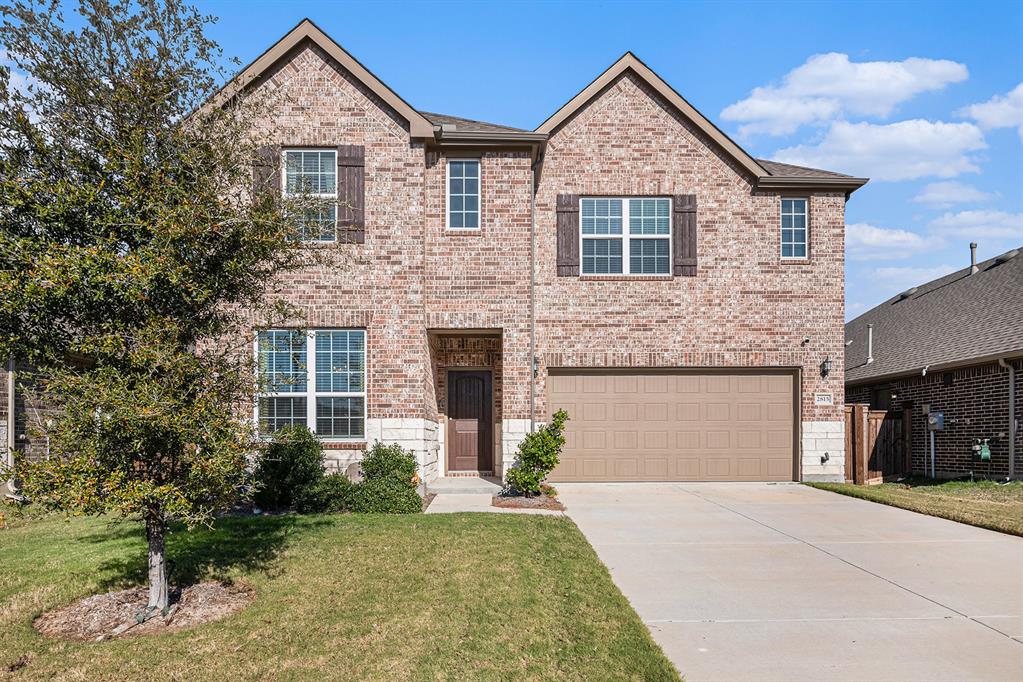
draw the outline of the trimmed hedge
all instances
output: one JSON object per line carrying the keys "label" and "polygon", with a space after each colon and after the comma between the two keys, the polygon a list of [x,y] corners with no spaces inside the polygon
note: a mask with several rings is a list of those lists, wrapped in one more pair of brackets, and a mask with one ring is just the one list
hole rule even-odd
{"label": "trimmed hedge", "polygon": [[383,478],[366,479],[355,486],[352,492],[350,512],[361,513],[403,514],[422,513],[423,500],[414,486],[404,483],[394,476],[381,477]]}
{"label": "trimmed hedge", "polygon": [[253,476],[255,487],[253,498],[255,505],[264,509],[276,511],[292,508],[305,489],[315,484],[324,477],[323,457],[321,443],[311,431],[303,425],[284,428],[276,432],[273,439],[263,451]]}
{"label": "trimmed hedge", "polygon": [[296,511],[303,514],[322,513],[339,513],[351,510],[353,496],[356,485],[343,474],[334,473],[326,476],[312,485],[304,489],[296,495],[295,504]]}

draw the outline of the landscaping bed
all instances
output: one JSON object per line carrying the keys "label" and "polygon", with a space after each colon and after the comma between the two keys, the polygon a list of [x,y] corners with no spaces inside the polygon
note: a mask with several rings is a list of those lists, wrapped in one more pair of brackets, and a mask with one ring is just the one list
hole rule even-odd
{"label": "landscaping bed", "polygon": [[39,615],[96,594],[129,589],[145,582],[145,541],[138,525],[101,519],[41,518],[0,531],[0,674],[23,680],[84,679],[245,679],[459,680],[463,679],[670,680],[678,676],[575,525],[564,517],[502,514],[417,515],[286,515],[220,518],[212,529],[173,533],[167,538],[173,585],[217,581],[250,587],[256,597],[244,608],[213,622],[168,633],[103,641],[56,641],[39,635],[32,625]]}
{"label": "landscaping bed", "polygon": [[245,607],[254,597],[253,592],[242,585],[226,585],[217,581],[208,581],[173,591],[170,596],[170,610],[166,616],[159,615],[137,624],[136,614],[145,609],[148,599],[148,587],[139,587],[86,597],[69,605],[47,612],[35,620],[34,627],[41,634],[51,638],[89,641],[117,637],[129,637],[185,629],[223,618]]}
{"label": "landscaping bed", "polygon": [[909,481],[868,486],[832,483],[808,483],[813,487],[901,508],[1018,536],[1023,536],[1023,481],[1003,485],[990,481],[936,481],[929,479],[915,479]]}
{"label": "landscaping bed", "polygon": [[492,506],[503,508],[526,509],[538,509],[558,511],[564,511],[565,507],[557,498],[549,495],[542,494],[535,496],[529,497],[517,495],[494,495],[492,499]]}

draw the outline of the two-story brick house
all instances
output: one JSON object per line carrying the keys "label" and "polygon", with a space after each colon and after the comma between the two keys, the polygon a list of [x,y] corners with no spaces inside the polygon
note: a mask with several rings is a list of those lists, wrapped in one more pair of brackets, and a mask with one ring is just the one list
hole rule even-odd
{"label": "two-story brick house", "polygon": [[355,264],[348,269],[312,268],[289,277],[288,296],[304,313],[303,330],[262,330],[256,344],[265,368],[285,380],[258,401],[257,418],[264,430],[291,423],[306,423],[323,438],[331,466],[346,468],[375,440],[396,441],[415,451],[424,477],[506,471],[524,434],[559,407],[569,411],[568,444],[553,480],[839,480],[843,474],[843,330],[844,204],[866,179],[753,159],[632,54],[626,54],[532,132],[415,110],[308,20],[304,21],[241,73],[234,86],[289,92],[276,114],[277,144],[256,167],[256,179],[286,191],[303,181],[341,206],[309,217],[311,241],[350,240]]}

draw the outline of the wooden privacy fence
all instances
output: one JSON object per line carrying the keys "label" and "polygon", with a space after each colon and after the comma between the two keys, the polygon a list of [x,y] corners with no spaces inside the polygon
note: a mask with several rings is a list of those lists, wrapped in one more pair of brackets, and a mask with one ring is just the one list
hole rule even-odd
{"label": "wooden privacy fence", "polygon": [[911,406],[899,411],[870,410],[867,404],[848,404],[845,408],[845,425],[846,443],[845,476],[847,481],[859,484],[875,484],[910,474]]}

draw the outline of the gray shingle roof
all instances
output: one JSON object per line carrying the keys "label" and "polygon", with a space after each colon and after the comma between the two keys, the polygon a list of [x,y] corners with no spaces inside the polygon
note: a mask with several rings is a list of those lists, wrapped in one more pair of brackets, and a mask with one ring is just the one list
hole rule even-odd
{"label": "gray shingle roof", "polygon": [[442,114],[420,111],[419,113],[430,121],[435,125],[454,125],[457,130],[463,132],[529,132],[522,129],[496,124]]}
{"label": "gray shingle roof", "polygon": [[773,176],[816,178],[851,178],[852,176],[825,170],[793,165],[779,162],[761,159],[756,160]]}
{"label": "gray shingle roof", "polygon": [[[1023,246],[1019,255],[998,263],[1006,254],[978,264],[979,271],[971,275],[966,268],[909,290],[905,298],[894,297],[846,324],[845,338],[852,341],[845,352],[845,375],[847,383],[861,383],[869,379],[920,371],[925,366],[939,367],[999,355],[1023,355]],[[867,324],[874,324],[873,347],[874,362],[867,364]]]}

